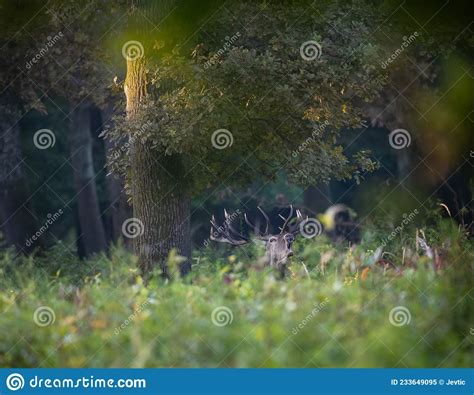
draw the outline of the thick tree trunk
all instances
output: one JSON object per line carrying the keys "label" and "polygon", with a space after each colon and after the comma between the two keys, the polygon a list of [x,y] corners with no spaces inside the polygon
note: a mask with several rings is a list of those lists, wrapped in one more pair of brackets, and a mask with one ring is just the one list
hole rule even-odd
{"label": "thick tree trunk", "polygon": [[0,119],[0,225],[3,230],[7,244],[15,246],[17,250],[25,253],[29,253],[36,247],[41,246],[41,239],[32,243],[27,241],[37,230],[36,221],[29,200],[28,190],[24,181],[20,140],[20,133],[19,126],[15,124],[15,120],[11,115],[1,114]]}
{"label": "thick tree trunk", "polygon": [[86,104],[82,104],[73,110],[72,117],[72,130],[70,134],[70,144],[71,160],[74,171],[74,178],[80,227],[83,235],[77,235],[82,238],[86,257],[107,249],[104,228],[101,217],[95,182],[95,174],[93,166],[92,145],[90,126],[90,107]]}
{"label": "thick tree trunk", "polygon": [[132,194],[134,217],[140,220],[143,224],[143,232],[136,239],[135,250],[139,257],[139,265],[142,272],[145,276],[155,267],[159,265],[164,275],[168,275],[166,260],[171,249],[176,249],[179,254],[187,258],[186,264],[181,265],[181,272],[185,275],[190,269],[190,257],[191,253],[190,234],[190,212],[191,206],[190,199],[184,186],[183,175],[184,171],[179,156],[166,156],[158,153],[145,144],[138,143],[133,146],[133,151],[131,160]]}
{"label": "thick tree trunk", "polygon": [[[183,276],[191,269],[191,260],[190,213],[191,203],[184,177],[185,172],[182,160],[179,155],[169,156],[145,143],[132,139],[130,154],[132,198],[133,214],[137,223],[144,226],[136,237],[134,246],[139,258],[138,264],[144,277],[149,277],[151,270],[156,267],[160,267],[164,276],[169,276],[166,262],[169,252],[174,249],[187,260],[179,267]],[[143,57],[135,60],[127,60],[127,75],[125,83],[125,91],[127,99],[127,116],[132,120],[137,114],[140,104],[145,98],[147,94],[147,86],[145,64]]]}

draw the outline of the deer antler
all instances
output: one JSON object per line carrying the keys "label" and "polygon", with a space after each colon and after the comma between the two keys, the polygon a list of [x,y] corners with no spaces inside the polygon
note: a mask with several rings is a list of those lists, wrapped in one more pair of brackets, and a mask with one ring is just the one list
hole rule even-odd
{"label": "deer antler", "polygon": [[[224,209],[225,222],[220,226],[217,223],[214,215],[212,216],[210,221],[211,225],[210,234],[210,239],[217,242],[227,243],[233,245],[242,245],[250,242],[250,238],[245,236],[234,228],[232,224],[234,218]],[[297,208],[296,213],[297,218],[295,223],[290,223],[293,217],[294,209],[292,205],[290,205],[290,211],[288,217],[283,217],[280,213],[279,215],[284,221],[283,226],[279,228],[280,230],[280,236],[286,232],[296,235],[299,233],[299,225],[303,218],[301,212]],[[268,241],[271,236],[269,233],[270,221],[268,216],[264,210],[257,205],[257,209],[264,218],[266,222],[264,231],[262,234],[259,224],[255,224],[250,221],[246,213],[244,213],[244,219],[248,226],[254,230],[255,238],[266,241]]]}
{"label": "deer antler", "polygon": [[284,233],[285,230],[288,224],[288,223],[293,215],[293,207],[294,206],[290,205],[290,212],[287,218],[283,217],[280,213],[279,215],[281,219],[282,218],[285,221],[282,227],[279,227],[280,231],[280,234]]}
{"label": "deer antler", "polygon": [[249,226],[254,229],[255,237],[262,240],[267,240],[269,237],[269,225],[270,221],[268,216],[265,212],[261,207],[257,206],[257,208],[265,219],[266,220],[265,231],[262,235],[259,228],[259,227],[253,224],[248,218],[246,213],[244,213],[244,219],[248,226]]}
{"label": "deer antler", "polygon": [[292,205],[290,205],[290,212],[288,216],[286,218],[280,214],[279,213],[279,217],[283,219],[284,223],[282,227],[279,227],[280,231],[280,235],[284,233],[286,228],[288,227],[288,232],[293,234],[294,235],[298,234],[299,232],[299,224],[304,220],[300,210],[298,208],[296,211],[296,223],[292,224],[290,224],[290,222],[292,218],[294,210]]}
{"label": "deer antler", "polygon": [[304,219],[302,215],[300,210],[297,209],[296,211],[297,217],[296,223],[291,226],[290,232],[294,235],[296,235],[300,233],[300,223],[304,221],[305,220],[308,220],[308,216],[306,216],[306,219]]}
{"label": "deer antler", "polygon": [[248,243],[249,239],[245,237],[234,229],[231,224],[232,219],[229,215],[225,209],[224,210],[225,220],[222,226],[218,226],[215,218],[213,214],[210,221],[211,225],[210,234],[210,239],[217,242],[227,243],[233,245],[242,245]]}

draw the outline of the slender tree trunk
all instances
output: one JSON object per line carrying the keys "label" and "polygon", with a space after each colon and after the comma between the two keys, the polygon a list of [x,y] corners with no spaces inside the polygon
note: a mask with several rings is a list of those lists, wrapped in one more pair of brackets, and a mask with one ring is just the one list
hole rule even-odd
{"label": "slender tree trunk", "polygon": [[[106,179],[107,183],[107,188],[109,200],[109,205],[107,211],[107,236],[110,241],[116,242],[123,237],[122,226],[127,219],[132,217],[132,211],[131,207],[127,201],[127,197],[124,188],[124,181],[122,176],[113,174],[109,174]],[[125,245],[128,245],[128,239],[124,238]],[[110,147],[110,145],[106,143],[106,147]]]}
{"label": "slender tree trunk", "polygon": [[[109,240],[115,242],[122,238],[127,246],[128,244],[129,238],[123,238],[122,227],[123,224],[127,219],[132,217],[132,210],[130,205],[127,200],[127,196],[124,189],[125,182],[123,176],[118,174],[113,174],[111,169],[109,157],[107,157],[107,162],[108,174],[106,179],[109,202],[109,206],[107,210],[106,232]],[[102,112],[102,119],[103,127],[107,124],[111,124],[111,119],[113,115],[113,105],[108,105]],[[105,147],[107,156],[121,149],[119,145],[120,143],[110,141],[110,139],[105,139]],[[126,141],[124,138],[124,144]]]}
{"label": "slender tree trunk", "polygon": [[[152,269],[159,266],[164,276],[169,276],[166,260],[171,249],[176,249],[178,253],[187,259],[180,267],[181,274],[186,274],[191,269],[190,258],[191,253],[190,220],[190,213],[191,203],[184,176],[185,172],[181,157],[177,155],[170,156],[157,149],[152,148],[150,144],[144,143],[138,139],[132,141],[130,154],[132,198],[133,214],[135,219],[143,224],[143,229],[134,240],[135,251],[139,257],[138,263],[143,275],[148,277]],[[127,75],[125,83],[125,92],[127,99],[127,114],[130,120],[136,117],[140,104],[145,98],[147,94],[147,85],[144,57],[134,60],[127,59]]]}
{"label": "slender tree trunk", "polygon": [[29,201],[29,194],[24,179],[20,141],[20,131],[13,116],[1,113],[0,121],[0,226],[3,230],[7,244],[15,246],[17,250],[25,253],[29,253],[36,247],[41,246],[41,240],[30,242],[26,242],[37,230],[36,222],[31,205]]}
{"label": "slender tree trunk", "polygon": [[407,147],[403,149],[397,150],[396,154],[397,168],[398,176],[399,180],[405,184],[407,184],[409,180],[408,180],[410,173],[413,169],[413,166],[411,158],[413,154],[411,150]]}
{"label": "slender tree trunk", "polygon": [[95,174],[93,166],[92,145],[90,126],[90,106],[86,104],[80,104],[72,113],[72,130],[70,134],[70,142],[71,160],[74,171],[74,178],[80,227],[83,235],[78,235],[82,238],[86,257],[107,249],[106,241],[103,223],[100,215],[100,211],[95,182]]}
{"label": "slender tree trunk", "polygon": [[81,235],[83,234],[80,224],[79,219],[79,214],[77,209],[75,210],[74,211],[74,226],[77,237],[75,242],[77,251],[77,254],[80,260],[87,258],[87,257],[84,244],[84,239]]}

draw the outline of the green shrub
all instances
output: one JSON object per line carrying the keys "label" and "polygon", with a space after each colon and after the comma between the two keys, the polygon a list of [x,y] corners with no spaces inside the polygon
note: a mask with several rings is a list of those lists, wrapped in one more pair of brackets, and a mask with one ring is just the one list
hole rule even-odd
{"label": "green shrub", "polygon": [[[427,241],[438,250],[441,267],[435,271],[433,260],[416,251],[414,232],[403,234],[403,242],[394,240],[384,249],[387,253],[379,257],[378,242],[385,237],[379,230],[367,229],[361,244],[353,249],[331,245],[325,237],[298,240],[289,274],[284,280],[277,279],[270,269],[259,270],[254,263],[264,247],[253,245],[238,250],[210,248],[195,251],[193,272],[188,278],[165,281],[157,277],[145,288],[135,266],[135,258],[122,248],[113,248],[107,256],[98,256],[86,262],[79,261],[65,246],[58,245],[44,257],[17,257],[9,250],[0,257],[0,365],[5,367],[356,367],[468,367],[472,362],[472,290],[473,246],[452,223],[439,223],[435,229],[426,229]],[[48,306],[54,314],[54,322],[46,326],[35,324],[34,314],[40,306]],[[397,268],[381,266],[380,260],[392,262]]]}

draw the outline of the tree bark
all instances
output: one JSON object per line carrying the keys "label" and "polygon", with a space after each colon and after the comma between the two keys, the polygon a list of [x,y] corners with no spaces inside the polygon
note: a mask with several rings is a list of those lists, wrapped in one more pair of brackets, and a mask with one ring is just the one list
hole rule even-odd
{"label": "tree bark", "polygon": [[[127,200],[127,196],[124,189],[125,183],[123,175],[113,174],[111,169],[109,157],[107,155],[107,163],[108,173],[106,178],[109,204],[107,209],[106,232],[108,240],[115,242],[122,238],[126,245],[128,245],[129,238],[123,238],[122,227],[123,223],[129,218],[132,217],[132,210],[130,205]],[[108,105],[102,112],[102,126],[112,123],[113,109],[113,105]],[[117,142],[113,142],[106,138],[104,142],[105,146],[106,154],[112,153],[121,148]]]}
{"label": "tree bark", "polygon": [[397,168],[397,173],[399,181],[405,184],[409,182],[408,178],[413,168],[412,159],[413,152],[407,147],[403,149],[397,150],[396,154]]}
{"label": "tree bark", "polygon": [[[122,176],[113,174],[109,174],[106,179],[109,202],[107,212],[107,237],[112,242],[116,242],[120,239],[123,239],[122,226],[125,221],[132,216],[132,209],[127,201],[127,197],[124,188],[124,181]],[[128,240],[126,237],[123,241],[128,245]],[[108,143],[105,147],[110,147]]]}
{"label": "tree bark", "polygon": [[[143,228],[134,239],[134,245],[135,251],[139,258],[138,264],[143,276],[148,279],[153,268],[160,267],[163,275],[169,277],[167,259],[170,251],[175,248],[178,253],[186,258],[185,262],[180,265],[180,271],[183,276],[191,270],[191,252],[190,219],[191,202],[185,180],[185,171],[181,157],[177,155],[166,155],[162,150],[154,148],[150,144],[137,139],[131,138],[131,147],[130,152],[132,204],[134,217],[137,222],[143,224]],[[127,74],[124,87],[127,100],[127,115],[130,120],[136,118],[140,105],[147,96],[147,86],[145,61],[143,57],[134,60],[127,59]]]}
{"label": "tree bark", "polygon": [[22,155],[20,141],[20,131],[15,119],[11,115],[2,112],[0,122],[0,226],[3,230],[7,244],[15,246],[17,250],[26,253],[30,253],[34,248],[42,245],[41,239],[30,243],[26,241],[38,230],[36,224],[36,220],[29,199],[29,193],[24,178],[22,160]]}
{"label": "tree bark", "polygon": [[70,134],[70,144],[71,160],[74,171],[74,178],[80,227],[82,234],[77,236],[82,238],[83,243],[86,256],[90,256],[95,253],[105,251],[107,247],[103,223],[101,217],[95,182],[95,174],[93,166],[92,145],[90,126],[90,106],[87,104],[81,104],[72,111],[72,130]]}

